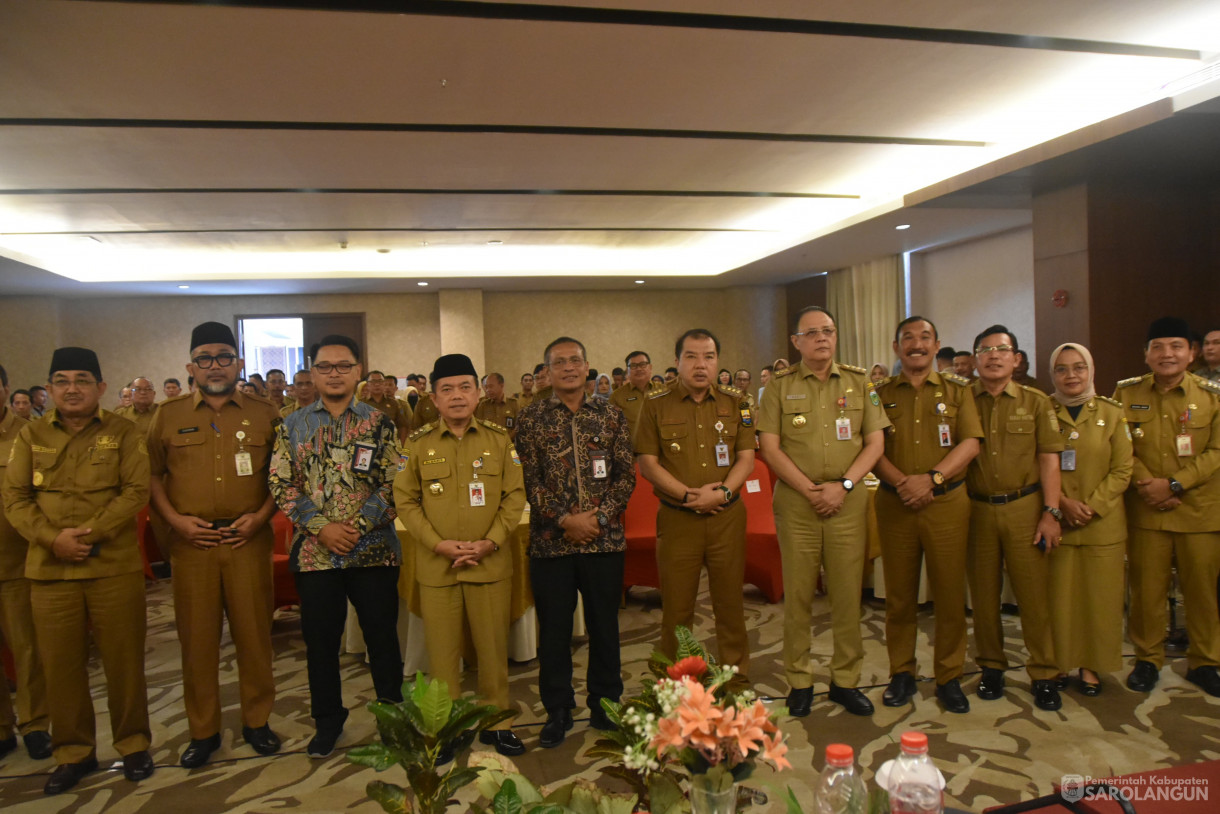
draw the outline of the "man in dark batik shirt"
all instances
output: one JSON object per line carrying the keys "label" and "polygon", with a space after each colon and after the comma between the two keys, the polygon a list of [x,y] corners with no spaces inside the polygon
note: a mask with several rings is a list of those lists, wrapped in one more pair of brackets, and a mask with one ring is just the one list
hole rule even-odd
{"label": "man in dark batik shirt", "polygon": [[551,376],[553,394],[529,405],[518,416],[517,448],[522,461],[527,495],[530,503],[530,572],[539,624],[540,695],[548,716],[540,734],[540,744],[547,748],[558,746],[573,725],[571,710],[575,708],[571,650],[572,622],[579,590],[589,639],[589,658],[586,682],[591,725],[602,730],[613,727],[599,704],[603,697],[617,702],[622,692],[618,622],[626,544],[621,518],[635,484],[629,424],[620,409],[606,402],[583,400],[588,364],[583,344],[563,336],[548,345],[543,356]]}

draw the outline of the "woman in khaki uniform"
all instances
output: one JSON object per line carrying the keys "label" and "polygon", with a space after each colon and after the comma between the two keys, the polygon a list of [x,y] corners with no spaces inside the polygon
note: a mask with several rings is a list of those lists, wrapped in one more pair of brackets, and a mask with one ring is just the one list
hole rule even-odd
{"label": "woman in khaki uniform", "polygon": [[1094,393],[1094,361],[1084,345],[1063,344],[1049,356],[1055,390],[1052,395],[1065,445],[1061,458],[1063,533],[1061,545],[1053,554],[1050,562],[1053,637],[1057,663],[1063,674],[1079,666],[1080,692],[1089,697],[1101,693],[1100,672],[1118,670],[1121,666],[1122,626],[1126,524],[1123,497],[1133,471],[1132,442],[1120,404]]}

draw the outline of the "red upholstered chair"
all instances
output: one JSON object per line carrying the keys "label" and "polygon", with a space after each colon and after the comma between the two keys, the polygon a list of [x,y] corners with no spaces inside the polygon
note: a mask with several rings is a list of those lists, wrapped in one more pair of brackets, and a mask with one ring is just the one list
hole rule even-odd
{"label": "red upholstered chair", "polygon": [[760,457],[756,455],[754,468],[742,489],[742,496],[747,512],[747,528],[745,582],[757,586],[766,596],[769,602],[778,603],[783,596],[782,565],[772,505],[772,477],[769,469]]}
{"label": "red upholstered chair", "polygon": [[278,511],[273,515],[272,522],[274,536],[273,563],[274,608],[301,604],[289,567],[289,550],[294,531],[292,523],[283,512]]}
{"label": "red upholstered chair", "polygon": [[640,473],[636,464],[636,483],[624,514],[624,524],[627,548],[625,556],[623,587],[624,591],[635,585],[660,588],[656,559],[656,516],[660,505],[651,485]]}
{"label": "red upholstered chair", "polygon": [[148,580],[156,581],[156,576],[152,569],[148,553],[149,540],[153,549],[159,552],[151,526],[149,506],[145,505],[137,515],[137,541],[140,549],[143,565],[144,574]]}

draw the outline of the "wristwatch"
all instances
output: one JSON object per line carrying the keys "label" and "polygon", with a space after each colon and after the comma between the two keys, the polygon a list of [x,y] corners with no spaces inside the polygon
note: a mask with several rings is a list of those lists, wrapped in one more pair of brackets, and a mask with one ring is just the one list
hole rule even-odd
{"label": "wristwatch", "polygon": [[608,526],[609,521],[608,517],[604,512],[600,510],[596,512],[596,516],[599,524],[603,528]]}
{"label": "wristwatch", "polygon": [[946,482],[945,476],[940,472],[936,470],[929,470],[928,474],[929,474],[935,487],[936,486],[944,486]]}
{"label": "wristwatch", "polygon": [[1043,511],[1050,514],[1056,521],[1061,522],[1063,519],[1063,512],[1058,508],[1044,505]]}
{"label": "wristwatch", "polygon": [[1170,490],[1173,495],[1180,497],[1185,491],[1184,487],[1174,478],[1170,477],[1168,480]]}
{"label": "wristwatch", "polygon": [[732,490],[726,486],[721,485],[716,488],[724,492],[725,498],[725,502],[726,504],[732,500],[734,494]]}
{"label": "wristwatch", "polygon": [[838,479],[842,484],[847,492],[851,492],[854,488],[855,484],[851,479],[845,477]]}

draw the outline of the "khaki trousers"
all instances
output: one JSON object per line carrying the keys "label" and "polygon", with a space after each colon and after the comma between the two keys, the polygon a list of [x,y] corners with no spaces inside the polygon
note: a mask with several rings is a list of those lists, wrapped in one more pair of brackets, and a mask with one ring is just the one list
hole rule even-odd
{"label": "khaki trousers", "polygon": [[672,659],[677,651],[676,626],[693,627],[694,613],[702,568],[707,567],[720,664],[737,666],[741,675],[749,675],[749,646],[744,617],[744,582],[746,513],[740,500],[718,514],[702,515],[661,505],[657,517],[657,560],[662,599],[662,652]]}
{"label": "khaki trousers", "polygon": [[965,486],[934,498],[932,503],[919,511],[908,510],[898,495],[883,489],[878,491],[876,501],[886,592],[886,641],[891,675],[906,671],[918,676],[916,656],[918,594],[922,561],[926,560],[934,611],[934,668],[936,684],[941,685],[962,675],[967,643],[965,608],[967,545],[971,507]]}
{"label": "khaki trousers", "polygon": [[0,581],[0,643],[6,643],[13,655],[16,672],[16,715],[6,686],[0,687],[0,739],[8,738],[15,723],[22,736],[38,731],[47,731],[50,724],[48,714],[45,677],[36,642],[30,599],[30,581],[23,578]]}
{"label": "khaki trousers", "polygon": [[861,629],[861,596],[867,541],[867,489],[860,488],[848,493],[839,513],[828,519],[819,518],[805,498],[781,481],[777,483],[773,506],[783,566],[784,603],[784,666],[787,681],[791,689],[805,689],[813,685],[812,642],[812,609],[820,569],[826,570],[826,587],[831,610],[833,649],[830,666],[831,680],[839,687],[855,688],[859,682],[863,652]]}
{"label": "khaki trousers", "polygon": [[1134,646],[1136,659],[1152,662],[1159,670],[1164,664],[1164,644],[1168,622],[1167,595],[1170,587],[1172,559],[1176,553],[1179,580],[1184,599],[1189,640],[1187,655],[1188,667],[1220,666],[1220,625],[1217,614],[1217,579],[1220,574],[1220,532],[1178,533],[1137,528],[1131,528],[1128,546],[1130,570],[1130,603],[1128,632]]}
{"label": "khaki trousers", "polygon": [[108,577],[49,581],[32,580],[30,590],[36,636],[46,675],[53,678],[47,682],[54,759],[57,764],[78,763],[96,755],[95,714],[89,687],[88,665],[90,628],[101,657],[105,677],[113,743],[118,754],[123,756],[147,750],[151,742],[144,665],[146,626],[146,606],[142,571]]}
{"label": "khaki trousers", "polygon": [[205,551],[176,538],[171,553],[175,616],[181,648],[184,700],[191,739],[204,739],[221,732],[221,712],[219,681],[220,651],[223,621],[226,616],[235,650],[243,727],[259,728],[267,723],[276,696],[272,664],[271,624],[273,611],[272,531],[268,524],[243,546],[218,545]]}
{"label": "khaki trousers", "polygon": [[[419,586],[421,616],[424,622],[426,643],[432,676],[447,683],[450,697],[456,699],[461,695],[461,661],[467,621],[477,660],[478,692],[483,701],[503,709],[510,709],[508,682],[508,638],[512,579],[504,579],[487,583],[460,582],[450,586]],[[496,725],[493,729],[507,729],[511,725],[506,721]]]}
{"label": "khaki trousers", "polygon": [[1050,617],[1050,557],[1032,543],[1042,511],[1042,495],[1039,491],[1007,504],[997,505],[971,500],[970,537],[968,552],[968,575],[972,604],[977,663],[984,668],[1007,669],[1008,663],[1005,652],[1000,607],[1004,570],[1008,572],[1019,607],[1023,638],[1029,654],[1025,667],[1032,680],[1052,679],[1058,674]]}

